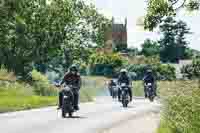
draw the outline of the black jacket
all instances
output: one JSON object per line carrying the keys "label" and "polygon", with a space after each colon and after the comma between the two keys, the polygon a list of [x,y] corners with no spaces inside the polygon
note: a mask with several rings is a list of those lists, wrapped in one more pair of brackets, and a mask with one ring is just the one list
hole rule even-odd
{"label": "black jacket", "polygon": [[155,81],[155,76],[154,78],[153,74],[145,74],[144,78],[143,79],[145,83],[154,83]]}
{"label": "black jacket", "polygon": [[125,83],[128,85],[130,85],[131,82],[129,76],[127,75],[123,75],[121,74],[118,78],[118,84]]}
{"label": "black jacket", "polygon": [[68,73],[67,72],[61,82],[61,84],[66,83],[64,84],[71,85],[72,85],[80,89],[81,85],[81,78],[79,74],[75,74],[75,75],[69,72]]}

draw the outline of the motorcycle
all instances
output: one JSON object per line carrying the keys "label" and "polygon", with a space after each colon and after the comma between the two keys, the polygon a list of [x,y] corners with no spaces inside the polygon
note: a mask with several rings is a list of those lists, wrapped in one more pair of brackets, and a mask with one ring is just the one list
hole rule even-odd
{"label": "motorcycle", "polygon": [[75,112],[74,105],[74,93],[73,89],[74,89],[73,87],[68,85],[64,85],[63,87],[63,91],[61,92],[63,92],[63,96],[62,103],[63,103],[61,109],[62,113],[62,117],[65,118],[67,113],[68,113],[68,116],[71,117],[72,117],[73,113]]}
{"label": "motorcycle", "polygon": [[121,96],[120,96],[122,104],[124,108],[128,107],[128,103],[130,102],[130,97],[128,91],[129,90],[128,86],[124,83],[123,82],[120,86]]}
{"label": "motorcycle", "polygon": [[145,84],[145,85],[147,93],[147,96],[151,102],[153,102],[155,97],[153,86],[153,84],[152,83],[149,83]]}

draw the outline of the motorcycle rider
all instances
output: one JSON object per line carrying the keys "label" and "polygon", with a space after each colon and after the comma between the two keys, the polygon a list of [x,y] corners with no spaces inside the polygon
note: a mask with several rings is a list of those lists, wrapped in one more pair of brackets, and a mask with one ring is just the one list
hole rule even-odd
{"label": "motorcycle rider", "polygon": [[151,69],[148,69],[143,79],[144,83],[144,88],[145,98],[147,98],[147,90],[145,85],[148,83],[151,83],[154,91],[155,96],[157,96],[156,89],[156,85],[155,87],[156,83],[155,85],[156,81],[156,80]]}
{"label": "motorcycle rider", "polygon": [[[81,78],[79,73],[78,72],[78,67],[77,69],[76,65],[72,65],[69,69],[69,72],[66,73],[60,84],[61,85],[65,83],[67,85],[72,85],[73,87],[73,91],[72,89],[74,96],[74,108],[75,110],[79,110],[78,101],[79,103],[79,91],[81,87]],[[62,89],[59,93],[59,106],[58,108],[59,110],[62,106],[63,92]]]}
{"label": "motorcycle rider", "polygon": [[[121,69],[120,74],[118,78],[118,84],[121,85],[121,83],[125,83],[126,84],[128,88],[128,92],[130,97],[130,101],[132,101],[132,94],[131,85],[131,81],[128,75],[128,71],[125,69]],[[120,99],[121,93],[120,87],[118,90],[118,99],[120,102],[121,97]]]}
{"label": "motorcycle rider", "polygon": [[115,85],[116,87],[116,84],[113,79],[111,79],[108,85],[108,87],[111,97],[112,95],[113,90],[112,90]]}

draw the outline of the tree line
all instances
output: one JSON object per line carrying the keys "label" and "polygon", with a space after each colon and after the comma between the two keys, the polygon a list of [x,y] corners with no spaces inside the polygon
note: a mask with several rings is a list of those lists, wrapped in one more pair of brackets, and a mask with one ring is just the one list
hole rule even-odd
{"label": "tree line", "polygon": [[85,4],[83,1],[77,0],[54,0],[50,1],[42,0],[6,0],[0,8],[0,59],[0,66],[4,66],[10,71],[14,71],[18,75],[26,75],[34,68],[42,72],[44,72],[49,69],[59,72],[61,70],[66,70],[69,66],[75,60],[83,60],[87,61],[93,47],[101,47],[104,43],[104,37],[107,27],[110,26],[111,22],[109,19],[105,18],[102,14],[98,13],[94,6]]}

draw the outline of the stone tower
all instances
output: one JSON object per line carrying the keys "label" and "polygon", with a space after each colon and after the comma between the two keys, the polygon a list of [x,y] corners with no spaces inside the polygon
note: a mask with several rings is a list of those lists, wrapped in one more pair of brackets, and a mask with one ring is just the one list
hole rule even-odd
{"label": "stone tower", "polygon": [[120,51],[122,51],[127,49],[127,17],[125,20],[124,24],[122,23],[115,23],[115,21],[113,17],[112,19],[112,43],[114,44],[112,44],[115,49],[115,50]]}

